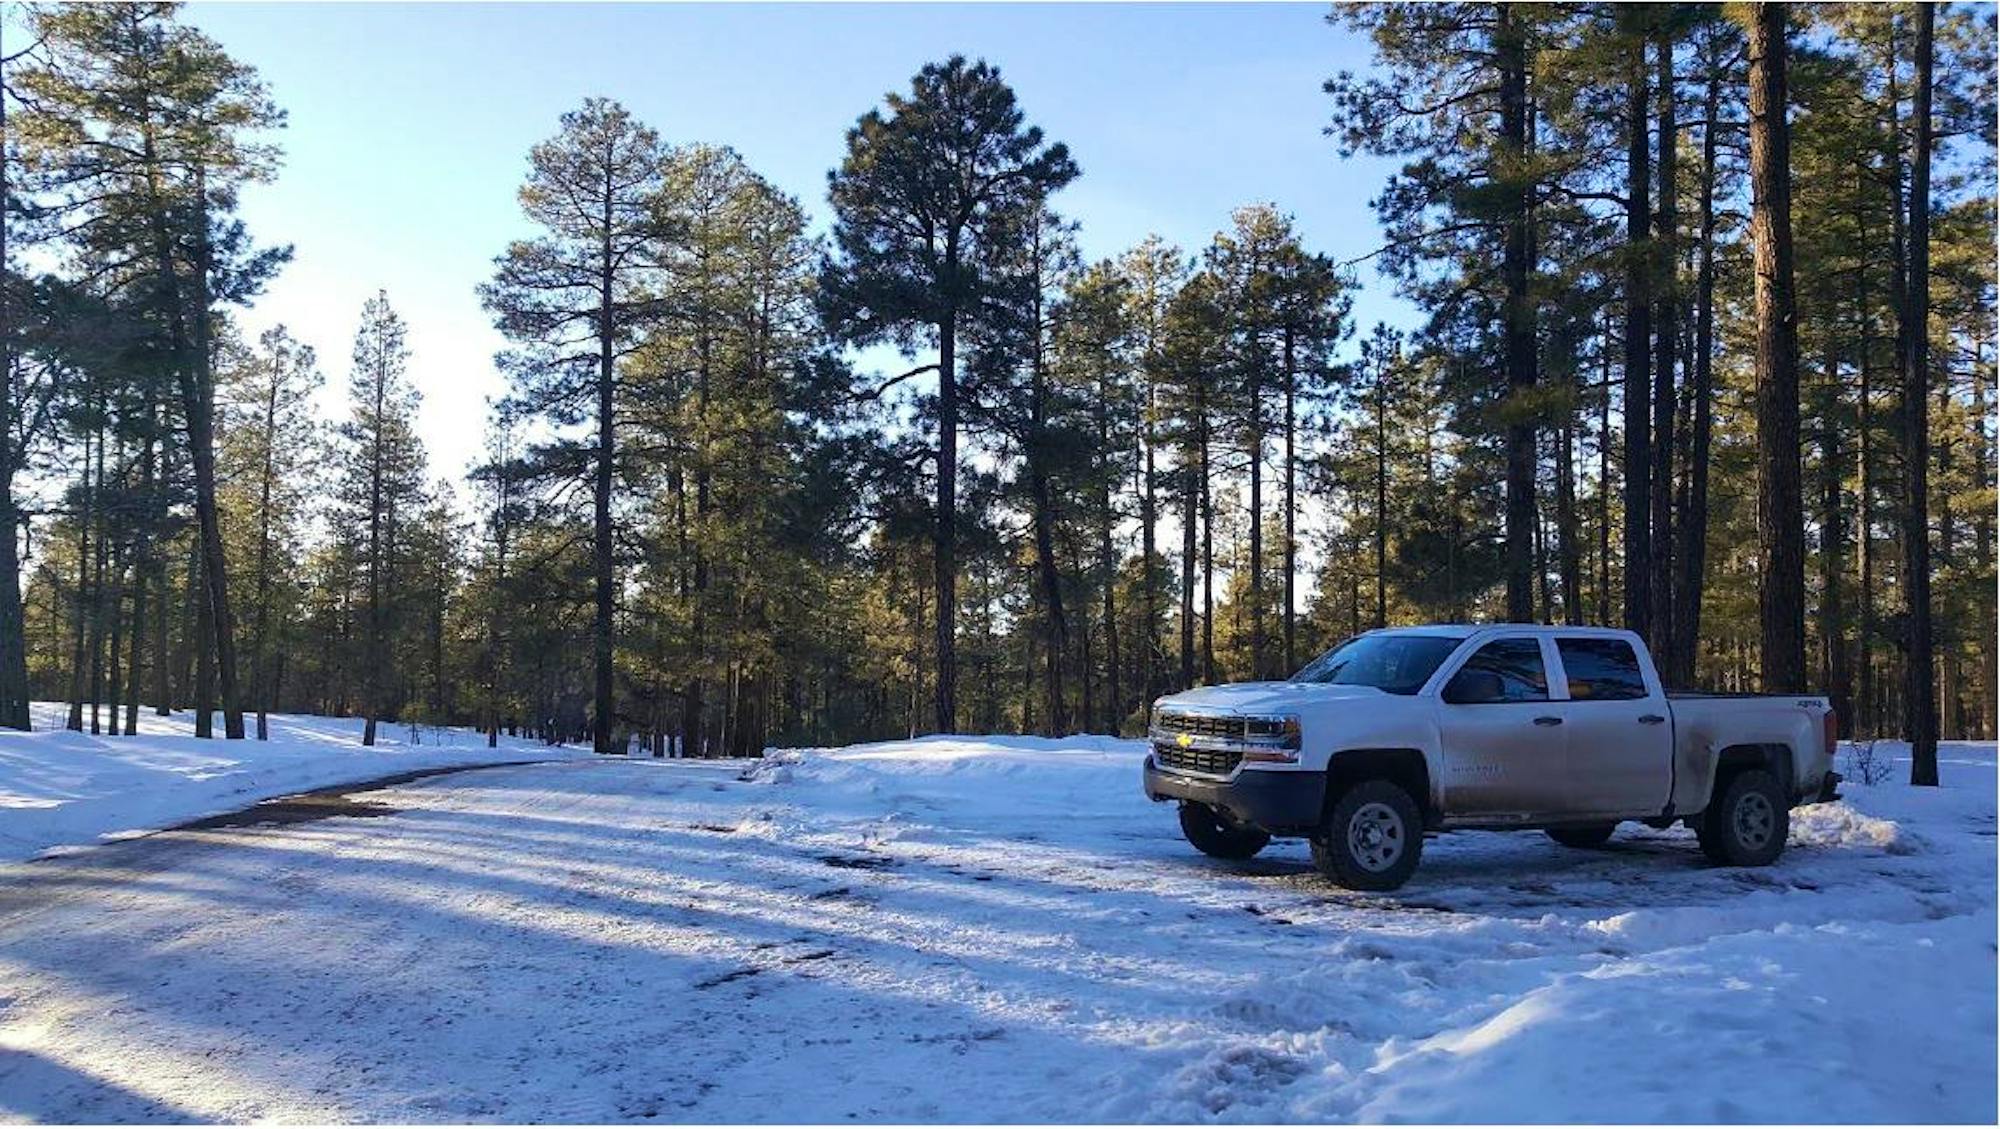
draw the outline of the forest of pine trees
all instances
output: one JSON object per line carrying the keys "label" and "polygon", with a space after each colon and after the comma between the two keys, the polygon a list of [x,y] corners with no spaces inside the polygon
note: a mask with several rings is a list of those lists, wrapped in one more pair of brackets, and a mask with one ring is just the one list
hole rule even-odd
{"label": "forest of pine trees", "polygon": [[[478,298],[508,342],[483,460],[461,483],[437,477],[413,420],[427,359],[409,348],[391,277],[359,308],[345,365],[274,328],[249,340],[236,321],[290,254],[237,219],[238,190],[282,174],[278,96],[168,3],[32,7],[4,61],[4,279],[0,309],[0,726],[27,727],[29,699],[68,701],[71,727],[131,733],[141,712],[195,707],[203,733],[263,737],[269,711],[315,711],[385,724],[451,723],[654,755],[715,756],[942,731],[1138,733],[1152,697],[1196,683],[1281,677],[1353,631],[1439,619],[1615,624],[1644,634],[1674,684],[1829,693],[1849,735],[1912,737],[1917,782],[1935,782],[1935,740],[1995,736],[1995,26],[1991,8],[1913,4],[1348,4],[1327,18],[1372,45],[1372,67],[1296,94],[1325,106],[1327,146],[1401,164],[1372,196],[1383,231],[1368,260],[1422,316],[1409,328],[1352,324],[1360,266],[1308,248],[1283,204],[1246,202],[1199,248],[1153,240],[1088,262],[1062,197],[1091,161],[1040,130],[994,66],[952,56],[858,114],[825,187],[827,226],[723,143],[666,136],[602,97],[561,116],[516,187],[525,236],[496,255]],[[326,383],[347,390],[338,419],[318,419],[311,398]]]}

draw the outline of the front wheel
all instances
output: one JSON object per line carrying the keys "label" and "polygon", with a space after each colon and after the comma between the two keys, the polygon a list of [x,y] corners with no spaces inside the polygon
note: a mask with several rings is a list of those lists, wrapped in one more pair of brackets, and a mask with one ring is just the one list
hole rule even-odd
{"label": "front wheel", "polygon": [[1180,805],[1179,818],[1184,837],[1201,852],[1215,858],[1236,861],[1251,859],[1271,841],[1268,834],[1254,828],[1229,823],[1212,808],[1199,803],[1185,802]]}
{"label": "front wheel", "polygon": [[1700,819],[1696,834],[1702,851],[1713,863],[1730,866],[1764,866],[1773,863],[1783,850],[1789,834],[1789,808],[1777,778],[1767,770],[1746,770],[1732,776]]}
{"label": "front wheel", "polygon": [[1367,891],[1389,891],[1405,884],[1419,863],[1423,840],[1422,814],[1407,790],[1388,780],[1368,780],[1347,789],[1334,804],[1318,834],[1311,839],[1311,852],[1315,865],[1323,874],[1345,888]]}

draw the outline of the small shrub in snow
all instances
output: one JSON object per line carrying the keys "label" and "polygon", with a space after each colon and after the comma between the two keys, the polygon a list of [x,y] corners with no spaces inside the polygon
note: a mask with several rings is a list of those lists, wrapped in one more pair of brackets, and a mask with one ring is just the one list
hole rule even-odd
{"label": "small shrub in snow", "polygon": [[1894,757],[1887,752],[1878,748],[1877,740],[1851,742],[1847,751],[1846,778],[1864,785],[1872,786],[1889,782],[1894,771]]}

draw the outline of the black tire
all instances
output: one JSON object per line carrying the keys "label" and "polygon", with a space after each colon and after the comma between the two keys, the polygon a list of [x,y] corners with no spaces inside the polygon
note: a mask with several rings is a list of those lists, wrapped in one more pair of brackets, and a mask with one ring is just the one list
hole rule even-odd
{"label": "black tire", "polygon": [[1609,841],[1615,830],[1615,823],[1593,826],[1553,828],[1546,830],[1547,835],[1556,842],[1566,847],[1581,849],[1592,849],[1600,847]]}
{"label": "black tire", "polygon": [[1247,860],[1259,853],[1270,841],[1270,836],[1261,830],[1228,822],[1210,807],[1199,803],[1183,802],[1179,809],[1180,824],[1185,838],[1201,852],[1215,858],[1233,861]]}
{"label": "black tire", "polygon": [[1728,778],[1698,822],[1697,837],[1703,853],[1717,865],[1745,867],[1770,865],[1783,852],[1789,832],[1789,808],[1777,778],[1765,769],[1745,769]]}
{"label": "black tire", "polygon": [[1311,855],[1320,872],[1345,888],[1366,891],[1389,891],[1400,887],[1409,879],[1420,861],[1423,842],[1423,822],[1419,806],[1405,789],[1389,780],[1363,781],[1347,789],[1334,803],[1321,830],[1311,840]]}

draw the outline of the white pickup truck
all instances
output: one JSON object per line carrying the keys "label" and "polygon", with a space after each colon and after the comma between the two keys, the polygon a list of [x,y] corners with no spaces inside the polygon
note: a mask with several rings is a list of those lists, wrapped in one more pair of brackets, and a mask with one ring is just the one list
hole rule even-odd
{"label": "white pickup truck", "polygon": [[1666,692],[1642,639],[1630,632],[1607,629],[1505,625],[1395,628],[1359,634],[1307,665],[1289,680],[1204,687],[1161,698],[1153,705],[1143,787],[1150,799],[1179,801],[1181,829],[1195,848],[1222,859],[1248,859],[1275,837],[1307,837],[1318,869],[1345,887],[1380,891],[1402,886],[1418,865],[1426,833],[1459,829],[1540,829],[1565,846],[1589,848],[1605,844],[1620,821],[1692,827],[1706,856],[1723,865],[1767,866],[1786,846],[1790,807],[1835,798],[1835,715],[1824,697]]}

